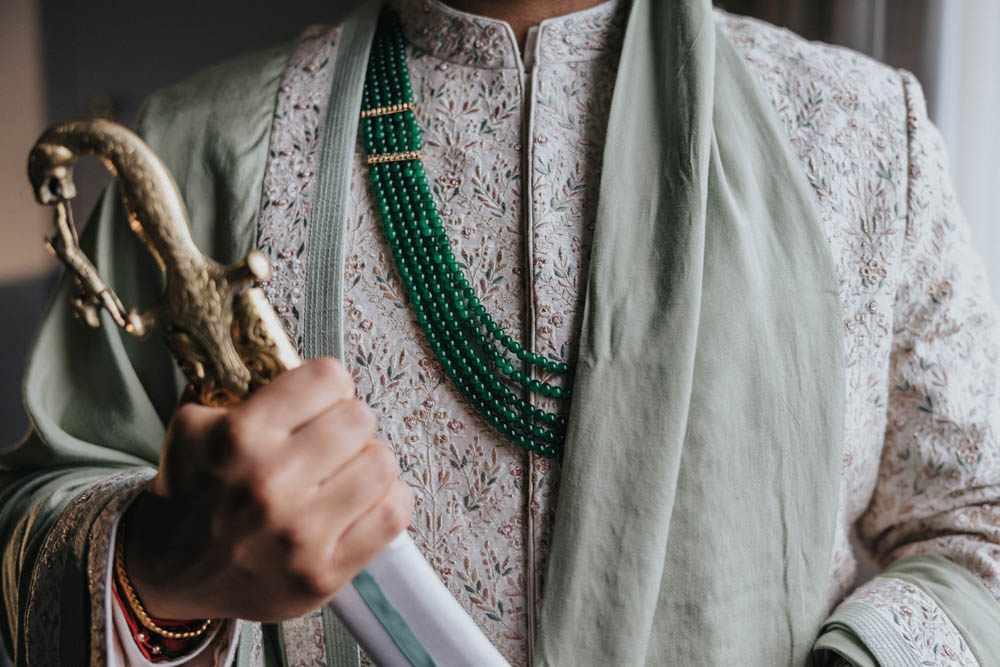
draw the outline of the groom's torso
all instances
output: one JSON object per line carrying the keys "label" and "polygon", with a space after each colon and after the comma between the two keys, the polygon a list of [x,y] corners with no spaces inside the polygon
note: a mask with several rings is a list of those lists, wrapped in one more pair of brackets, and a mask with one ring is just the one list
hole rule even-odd
{"label": "groom's torso", "polygon": [[[454,11],[437,2],[414,1],[400,4],[417,117],[423,133],[423,161],[438,209],[461,267],[490,313],[510,335],[550,358],[572,361],[579,332],[607,121],[628,4],[620,0],[547,22],[532,33],[523,58],[507,25]],[[360,394],[380,414],[380,434],[398,453],[403,476],[417,496],[410,534],[454,595],[512,664],[527,663],[541,600],[559,478],[559,462],[527,454],[493,431],[447,382],[410,313],[386,243],[359,148],[353,165],[343,271],[343,350]],[[831,605],[852,583],[857,565],[848,540],[850,527],[868,504],[877,475],[884,426],[893,301],[905,215],[906,161],[905,103],[896,73],[852,53],[806,42],[772,26],[719,13],[716,17],[772,100],[815,191],[840,281],[847,373],[847,410],[839,513],[828,595]],[[338,28],[310,30],[293,53],[279,91],[257,241],[276,269],[267,290],[292,336],[301,346],[309,252],[307,226],[329,224],[311,217],[332,62],[337,56]],[[323,657],[319,618],[286,624],[286,649],[293,664]]]}

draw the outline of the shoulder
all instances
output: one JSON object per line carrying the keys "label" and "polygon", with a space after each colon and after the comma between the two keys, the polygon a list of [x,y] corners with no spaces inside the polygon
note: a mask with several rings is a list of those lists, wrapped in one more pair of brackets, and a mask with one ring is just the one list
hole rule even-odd
{"label": "shoulder", "polygon": [[765,89],[775,97],[809,97],[810,92],[829,91],[834,96],[828,101],[849,110],[860,104],[887,104],[905,108],[903,85],[904,73],[851,49],[808,40],[790,31],[759,20],[716,10],[715,17],[722,34],[735,46]]}
{"label": "shoulder", "polygon": [[230,134],[242,134],[249,128],[259,129],[262,120],[270,117],[285,66],[300,37],[295,36],[256,51],[210,67],[179,82],[156,91],[147,98],[140,113],[138,132],[157,150],[170,150],[179,141],[186,149],[198,149],[199,140],[212,136],[222,138]]}
{"label": "shoulder", "polygon": [[173,175],[187,207],[190,221],[199,246],[220,261],[232,261],[241,256],[255,242],[262,187],[275,120],[280,111],[281,91],[306,69],[328,67],[340,26],[312,26],[301,33],[245,55],[208,68],[184,80],[155,92],[147,98],[140,114],[137,131],[163,161]]}
{"label": "shoulder", "polygon": [[922,94],[913,76],[848,49],[806,40],[791,32],[757,20],[717,11],[715,17],[720,36],[732,43],[775,110],[813,190],[838,275],[850,363],[860,371],[883,362],[879,342],[890,329],[895,288],[903,275],[913,170],[913,125],[927,123]]}
{"label": "shoulder", "polygon": [[850,49],[807,40],[789,31],[752,18],[733,15],[716,10],[716,22],[721,32],[740,53],[785,125],[793,144],[802,153],[812,146],[829,142],[849,143],[863,150],[869,144],[879,150],[889,149],[905,156],[907,127],[906,120],[914,89],[919,88],[912,76]]}
{"label": "shoulder", "polygon": [[[912,115],[924,117],[922,92],[913,76],[849,49],[807,40],[791,32],[761,21],[716,10],[715,17],[720,34],[735,46],[777,113],[819,199],[820,210],[832,238],[847,232],[860,219],[869,224],[897,226],[905,222]],[[873,213],[876,202],[879,210]]]}

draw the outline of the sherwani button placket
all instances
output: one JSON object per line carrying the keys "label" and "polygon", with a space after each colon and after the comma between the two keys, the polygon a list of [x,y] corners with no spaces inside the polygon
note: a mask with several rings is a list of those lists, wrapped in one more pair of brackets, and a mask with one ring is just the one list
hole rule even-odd
{"label": "sherwani button placket", "polygon": [[[521,204],[524,235],[524,269],[525,318],[523,330],[524,345],[529,351],[536,352],[535,331],[537,316],[535,298],[533,224],[534,215],[532,178],[534,86],[534,68],[537,62],[538,28],[531,28],[528,34],[522,56],[518,63],[521,84],[522,116],[521,166],[522,172]],[[528,665],[534,661],[534,645],[537,623],[537,575],[536,568],[534,506],[534,481],[535,455],[527,450],[524,454],[525,514],[525,538],[527,633]],[[531,364],[522,361],[522,370],[536,380],[539,374]],[[530,392],[524,392],[525,399],[537,406],[535,396]]]}

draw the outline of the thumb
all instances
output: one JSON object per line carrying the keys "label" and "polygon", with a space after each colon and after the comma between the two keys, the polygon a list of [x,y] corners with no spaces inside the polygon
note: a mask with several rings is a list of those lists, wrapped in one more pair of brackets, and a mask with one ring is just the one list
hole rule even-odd
{"label": "thumb", "polygon": [[225,408],[208,407],[192,402],[181,404],[174,413],[168,425],[160,457],[160,473],[157,477],[163,477],[172,472],[179,474],[193,466],[202,467],[216,467],[216,460],[224,455],[214,443],[219,440],[217,436],[218,427],[228,412]]}

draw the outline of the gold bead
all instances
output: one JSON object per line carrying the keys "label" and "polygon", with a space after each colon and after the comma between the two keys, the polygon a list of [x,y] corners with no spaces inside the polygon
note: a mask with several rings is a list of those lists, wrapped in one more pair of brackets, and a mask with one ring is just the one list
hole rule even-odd
{"label": "gold bead", "polygon": [[420,150],[413,150],[400,152],[375,154],[367,157],[367,165],[403,161],[417,161],[422,159],[422,154]]}
{"label": "gold bead", "polygon": [[[120,585],[131,610],[140,623],[148,630],[162,637],[170,639],[186,639],[198,637],[205,633],[210,627],[213,619],[206,619],[196,631],[175,632],[158,627],[148,615],[140,601],[125,568],[124,545],[124,529],[117,538],[115,548],[114,569]],[[145,641],[144,633],[139,633],[138,637],[140,641]],[[159,653],[159,647],[154,646],[150,649],[155,653]]]}
{"label": "gold bead", "polygon": [[360,118],[369,118],[414,110],[414,105],[411,101],[404,103],[399,103],[375,108],[362,110],[360,114]]}

